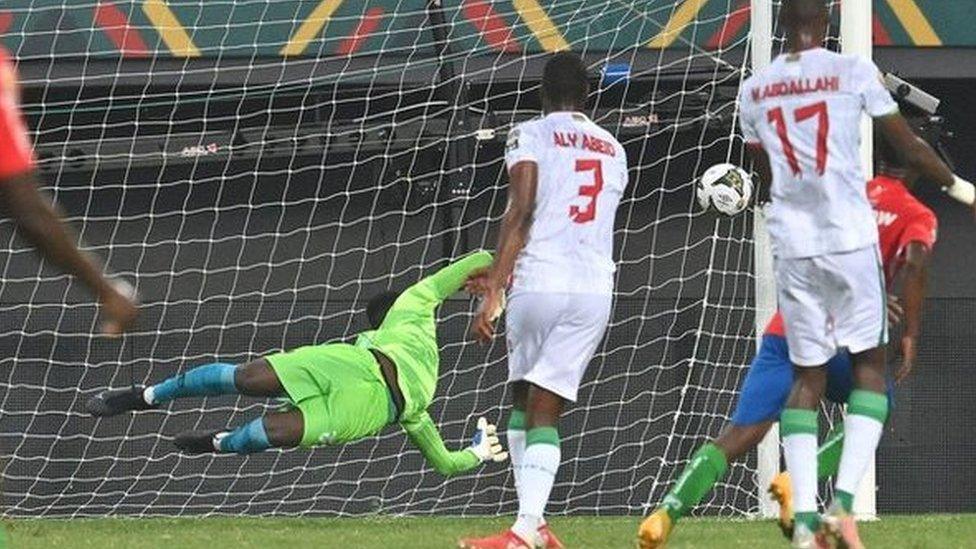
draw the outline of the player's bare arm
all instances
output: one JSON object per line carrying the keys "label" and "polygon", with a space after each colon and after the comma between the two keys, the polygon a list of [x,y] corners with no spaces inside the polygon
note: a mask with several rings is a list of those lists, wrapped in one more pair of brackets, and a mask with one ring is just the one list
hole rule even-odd
{"label": "player's bare arm", "polygon": [[21,235],[40,252],[43,257],[59,268],[79,278],[99,300],[105,320],[102,329],[107,334],[118,334],[134,321],[137,314],[136,306],[129,295],[125,295],[120,289],[103,275],[103,269],[96,258],[79,250],[75,244],[77,237],[61,219],[60,212],[38,190],[37,179],[32,171],[24,174],[0,180],[0,202],[4,205],[6,214],[13,219]]}
{"label": "player's bare arm", "polygon": [[926,292],[927,280],[927,268],[930,252],[928,248],[919,242],[911,242],[905,250],[905,262],[901,269],[902,300],[903,304],[905,327],[901,340],[902,363],[896,372],[895,377],[896,382],[900,383],[912,373],[914,364],[917,354],[917,342],[920,332],[923,306]]}
{"label": "player's bare arm", "polygon": [[509,172],[509,204],[501,225],[495,260],[487,272],[484,281],[484,299],[475,319],[472,329],[475,336],[482,342],[490,341],[494,332],[494,323],[507,282],[513,271],[517,257],[526,244],[532,224],[538,181],[538,165],[534,162],[523,161],[514,165]]}
{"label": "player's bare arm", "polygon": [[77,238],[63,221],[60,212],[40,193],[26,129],[20,109],[16,74],[12,66],[4,60],[0,62],[0,112],[3,116],[0,125],[0,140],[5,156],[0,173],[0,202],[4,205],[6,214],[13,219],[21,235],[39,251],[44,258],[63,270],[79,278],[99,300],[105,320],[102,327],[103,332],[111,335],[118,334],[134,321],[137,310],[126,284],[110,282],[103,274],[103,268],[95,258],[80,251],[76,246]]}
{"label": "player's bare arm", "polygon": [[945,190],[954,198],[970,206],[976,217],[976,200],[974,200],[974,189],[972,184],[956,176],[928,143],[914,132],[906,119],[898,113],[875,120],[876,124],[884,136],[901,155],[905,163],[916,170],[925,179],[930,181]]}

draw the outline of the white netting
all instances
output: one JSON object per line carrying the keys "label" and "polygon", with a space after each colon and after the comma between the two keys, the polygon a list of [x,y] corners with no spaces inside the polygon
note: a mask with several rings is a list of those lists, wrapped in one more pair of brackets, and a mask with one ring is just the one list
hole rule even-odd
{"label": "white netting", "polygon": [[[145,308],[137,329],[118,342],[92,338],[95,310],[67,278],[42,267],[4,224],[0,393],[0,439],[5,513],[18,516],[143,515],[226,513],[492,513],[512,511],[516,496],[508,468],[495,465],[448,482],[429,470],[397,429],[349,446],[251,456],[185,457],[174,452],[171,437],[186,428],[221,428],[261,414],[269,402],[222,397],[179,402],[165,410],[95,421],[82,413],[84,400],[106,386],[153,382],[203,362],[243,362],[276,350],[351,336],[365,327],[362,310],[369,295],[389,287],[402,288],[450,258],[477,247],[491,248],[505,201],[502,147],[507,129],[538,112],[538,79],[546,56],[539,44],[559,47],[548,22],[597,74],[607,62],[631,65],[630,82],[593,88],[593,119],[619,136],[630,156],[631,184],[618,213],[617,250],[620,266],[612,327],[561,427],[564,461],[549,509],[553,513],[634,513],[660,497],[694,448],[719,431],[730,413],[737,385],[754,347],[751,224],[748,215],[728,220],[696,211],[693,177],[713,163],[742,158],[733,129],[735,89],[745,62],[745,3],[592,1],[510,2],[392,0],[370,3],[323,1],[69,3],[53,0],[12,0],[0,6],[5,41],[20,62],[28,114],[46,181],[87,245],[138,286]],[[477,413],[504,423],[508,407],[502,339],[487,349],[465,341],[473,304],[456,298],[441,310],[442,374],[432,412],[450,446],[460,447]],[[756,511],[758,504],[753,458],[735,466],[702,509],[728,515]],[[656,35],[670,47],[647,48]]]}

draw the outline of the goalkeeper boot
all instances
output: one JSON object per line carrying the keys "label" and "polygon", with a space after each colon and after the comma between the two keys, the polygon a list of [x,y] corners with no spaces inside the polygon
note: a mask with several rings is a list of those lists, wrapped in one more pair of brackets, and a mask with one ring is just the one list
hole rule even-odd
{"label": "goalkeeper boot", "polygon": [[665,509],[659,508],[645,519],[640,526],[638,535],[639,547],[642,549],[656,549],[664,547],[667,542],[673,527],[672,519]]}
{"label": "goalkeeper boot", "polygon": [[831,545],[828,540],[826,535],[821,531],[813,532],[805,525],[801,523],[795,526],[793,530],[793,534],[791,546],[794,549],[831,549]]}
{"label": "goalkeeper boot", "polygon": [[463,539],[458,542],[459,549],[535,549],[543,546],[540,539],[528,541],[523,539],[513,531],[509,529],[503,533],[483,538],[475,538]]}
{"label": "goalkeeper boot", "polygon": [[193,454],[216,453],[219,446],[218,436],[225,433],[214,431],[190,430],[179,433],[174,439],[174,444],[182,453],[189,454]]}
{"label": "goalkeeper boot", "polygon": [[93,416],[113,416],[126,412],[152,409],[157,407],[148,403],[143,397],[144,387],[138,386],[133,386],[129,388],[106,390],[90,398],[86,404],[86,410]]}
{"label": "goalkeeper boot", "polygon": [[768,488],[768,492],[773,500],[777,502],[779,506],[779,519],[778,524],[782,532],[787,539],[791,539],[793,535],[794,521],[794,515],[792,505],[792,495],[791,482],[789,473],[784,471],[779,473],[773,480]]}
{"label": "goalkeeper boot", "polygon": [[844,510],[842,506],[835,502],[830,507],[824,516],[822,522],[822,529],[830,539],[832,539],[837,547],[843,549],[864,549],[864,546],[859,537],[858,531],[855,518],[852,514]]}
{"label": "goalkeeper boot", "polygon": [[543,542],[543,547],[546,549],[565,549],[565,547],[552,531],[548,523],[544,523],[538,528],[538,532]]}

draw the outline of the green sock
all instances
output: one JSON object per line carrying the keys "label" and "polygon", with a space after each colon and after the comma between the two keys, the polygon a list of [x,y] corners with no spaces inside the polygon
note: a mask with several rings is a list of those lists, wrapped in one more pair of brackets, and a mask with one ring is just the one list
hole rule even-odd
{"label": "green sock", "polygon": [[662,505],[671,519],[675,522],[698,504],[720,478],[725,474],[728,466],[726,456],[714,443],[708,443],[698,449],[689,463],[682,472],[673,488],[666,496]]}
{"label": "green sock", "polygon": [[837,474],[838,469],[843,447],[844,434],[842,425],[840,425],[830,432],[825,441],[820,447],[817,454],[818,466],[818,479],[822,480]]}
{"label": "green sock", "polygon": [[840,490],[835,490],[834,501],[840,504],[843,509],[848,513],[851,513],[853,509],[853,505],[854,495],[850,493]]}

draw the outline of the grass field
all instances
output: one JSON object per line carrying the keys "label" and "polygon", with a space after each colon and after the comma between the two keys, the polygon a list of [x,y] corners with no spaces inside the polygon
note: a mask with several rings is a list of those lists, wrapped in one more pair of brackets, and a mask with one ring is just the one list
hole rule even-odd
{"label": "grass field", "polygon": [[[289,549],[374,548],[413,549],[452,548],[459,537],[474,534],[490,533],[509,525],[509,518],[373,518],[369,519],[299,518],[209,518],[205,519],[119,519],[31,520],[6,522],[11,549],[96,548],[237,549],[285,547]],[[976,515],[925,515],[891,517],[862,525],[862,535],[868,548],[953,548],[976,547]],[[669,548],[747,548],[786,547],[785,542],[772,522],[693,519],[682,522]],[[552,526],[570,548],[625,548],[634,546],[634,537],[639,520],[635,518],[555,517]]]}

